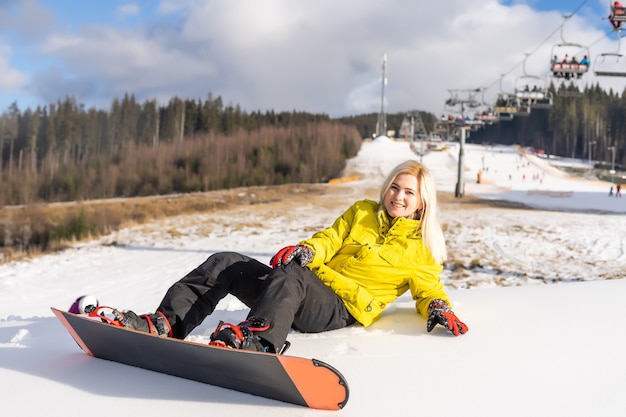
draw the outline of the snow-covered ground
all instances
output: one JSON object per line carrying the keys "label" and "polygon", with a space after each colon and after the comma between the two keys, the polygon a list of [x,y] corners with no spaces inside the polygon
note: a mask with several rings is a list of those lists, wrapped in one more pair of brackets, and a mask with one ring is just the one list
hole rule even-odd
{"label": "snow-covered ground", "polygon": [[[412,301],[405,295],[387,309],[382,319],[370,328],[354,327],[316,335],[292,333],[290,354],[318,358],[338,368],[350,382],[350,402],[336,415],[353,416],[387,415],[470,416],[624,416],[626,411],[621,395],[626,389],[626,359],[622,351],[626,338],[617,326],[626,315],[624,272],[626,268],[626,199],[608,197],[610,184],[570,177],[544,159],[522,153],[514,147],[466,145],[464,155],[465,197],[442,200],[441,215],[451,256],[443,275],[458,316],[470,326],[470,333],[456,339],[439,328],[429,334],[425,332],[425,320],[415,314]],[[353,201],[364,197],[377,199],[378,188],[387,172],[400,161],[418,158],[406,143],[380,138],[364,144],[358,156],[350,161],[345,175],[359,175],[359,181],[327,186],[327,193],[313,199],[302,195],[286,195],[284,201],[253,206],[247,205],[212,214],[182,216],[118,232],[59,253],[0,266],[0,389],[4,393],[0,405],[5,416],[65,416],[72,414],[131,416],[214,415],[271,417],[328,415],[328,411],[311,410],[88,357],[78,347],[49,310],[50,306],[67,308],[78,294],[95,294],[103,304],[145,312],[152,311],[169,285],[216,251],[235,250],[267,262],[282,245],[291,244],[330,224]],[[458,144],[422,157],[435,176],[441,192],[454,193],[457,176]],[[204,341],[220,319],[237,322],[246,316],[245,306],[230,297],[189,338]],[[477,205],[472,197],[523,203],[536,209]]]}

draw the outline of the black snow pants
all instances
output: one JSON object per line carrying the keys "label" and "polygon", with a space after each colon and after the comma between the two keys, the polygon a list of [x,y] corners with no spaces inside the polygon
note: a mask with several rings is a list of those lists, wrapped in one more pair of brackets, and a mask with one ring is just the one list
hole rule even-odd
{"label": "black snow pants", "polygon": [[250,257],[234,252],[221,252],[210,256],[207,260],[169,288],[157,310],[163,313],[168,319],[172,328],[172,337],[183,339],[209,315],[213,312],[219,301],[227,295],[232,294],[251,309],[247,317],[260,317],[270,324],[270,329],[257,334],[277,350],[281,349],[291,328],[306,333],[314,333],[342,328],[355,323],[355,319],[350,315],[341,299],[314,274],[310,269],[301,267],[295,262],[273,269]]}

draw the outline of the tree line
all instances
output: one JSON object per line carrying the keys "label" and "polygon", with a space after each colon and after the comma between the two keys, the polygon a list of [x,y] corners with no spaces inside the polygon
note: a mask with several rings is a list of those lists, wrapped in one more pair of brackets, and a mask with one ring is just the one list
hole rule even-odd
{"label": "tree line", "polygon": [[154,99],[139,104],[132,95],[127,94],[121,99],[114,99],[109,110],[87,109],[70,96],[48,106],[21,111],[15,102],[0,117],[0,205],[10,205],[148,195],[211,190],[241,186],[273,185],[297,182],[323,182],[342,170],[348,157],[356,156],[362,137],[354,127],[330,119],[328,115],[299,112],[245,112],[238,106],[223,104],[221,97],[214,98],[210,95],[204,100],[184,100],[174,97],[166,105],[158,105]]}
{"label": "tree line", "polygon": [[[426,132],[432,132],[438,119],[437,116],[430,112],[415,110],[410,110],[405,112],[391,113],[386,115],[386,119],[388,130],[395,131],[395,137],[400,138],[400,129],[402,124],[405,119],[409,120],[413,116],[415,117],[419,114]],[[352,125],[357,128],[363,138],[372,138],[377,131],[378,113],[369,113],[367,114],[356,115],[337,118],[337,120],[345,124]],[[417,127],[415,132],[417,135]]]}
{"label": "tree line", "polygon": [[[253,185],[276,185],[294,182],[322,182],[339,173],[345,164],[345,160],[355,155],[363,138],[369,138],[376,130],[377,114],[373,113],[332,119],[327,115],[302,112],[244,111],[237,105],[224,105],[221,97],[192,100],[175,97],[162,106],[152,99],[139,104],[131,93],[122,98],[113,100],[109,110],[88,109],[70,96],[47,106],[21,111],[15,102],[0,117],[0,205],[11,205],[198,191]],[[550,91],[555,98],[550,110],[533,110],[528,117],[514,117],[513,121],[491,124],[471,133],[468,142],[512,144],[531,147],[556,155],[610,162],[614,155],[616,167],[626,166],[626,90],[621,94],[603,90],[599,85],[587,86],[577,98],[572,86],[557,88],[551,84]],[[417,110],[386,115],[389,129],[398,131],[403,119]],[[439,116],[419,111],[426,131],[431,132]]]}

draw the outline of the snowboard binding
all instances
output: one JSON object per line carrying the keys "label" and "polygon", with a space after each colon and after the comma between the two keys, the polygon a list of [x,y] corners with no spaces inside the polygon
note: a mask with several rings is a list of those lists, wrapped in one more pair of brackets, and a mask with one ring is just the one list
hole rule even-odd
{"label": "snowboard binding", "polygon": [[269,324],[259,322],[258,326],[254,326],[248,320],[237,325],[220,321],[216,329],[211,336],[211,340],[209,345],[219,347],[234,349],[238,349],[262,352],[271,352],[270,347],[264,344],[261,339],[255,332],[263,331],[269,329]]}
{"label": "snowboard binding", "polygon": [[138,315],[131,311],[122,312],[114,308],[106,306],[97,306],[89,305],[84,308],[84,312],[91,318],[98,319],[110,325],[127,328],[148,333],[155,334],[161,336],[171,336],[171,327],[165,316],[159,312],[152,314],[148,314]]}
{"label": "snowboard binding", "polygon": [[232,349],[237,349],[262,352],[282,354],[291,346],[290,342],[286,341],[282,348],[277,351],[273,346],[258,335],[257,333],[270,329],[270,324],[259,318],[252,317],[236,325],[220,321],[216,329],[211,335],[210,346]]}

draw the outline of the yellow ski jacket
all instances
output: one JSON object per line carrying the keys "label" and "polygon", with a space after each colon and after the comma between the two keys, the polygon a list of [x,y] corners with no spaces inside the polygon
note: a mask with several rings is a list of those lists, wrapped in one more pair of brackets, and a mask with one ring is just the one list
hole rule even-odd
{"label": "yellow ski jacket", "polygon": [[316,233],[311,238],[298,243],[311,247],[314,251],[314,257],[308,266],[315,274],[341,298],[352,316],[364,326],[369,326],[378,319],[386,306],[409,289],[416,303],[417,312],[427,319],[428,304],[434,299],[443,299],[451,305],[439,277],[443,267],[435,261],[430,252],[422,243],[420,221],[401,217],[390,220],[384,211],[378,211],[379,203],[369,200],[362,200],[356,202],[337,219],[331,227]]}

